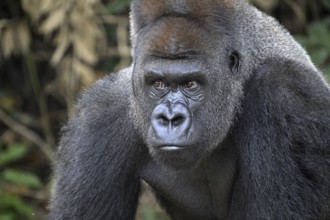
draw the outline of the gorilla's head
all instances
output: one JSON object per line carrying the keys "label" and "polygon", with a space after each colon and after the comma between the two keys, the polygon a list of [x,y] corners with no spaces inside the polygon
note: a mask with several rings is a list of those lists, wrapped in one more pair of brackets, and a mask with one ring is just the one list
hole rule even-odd
{"label": "gorilla's head", "polygon": [[[175,167],[187,167],[198,163],[223,142],[229,131],[239,107],[242,94],[243,75],[242,66],[242,57],[235,42],[234,22],[227,16],[235,5],[218,4],[222,1],[209,1],[210,5],[206,7],[204,1],[192,1],[177,7],[178,3],[163,0],[153,1],[144,1],[136,1],[132,8],[133,71],[133,85],[134,95],[131,107],[135,124],[148,146],[151,154],[156,160]],[[224,11],[220,16],[214,12],[218,10]]]}

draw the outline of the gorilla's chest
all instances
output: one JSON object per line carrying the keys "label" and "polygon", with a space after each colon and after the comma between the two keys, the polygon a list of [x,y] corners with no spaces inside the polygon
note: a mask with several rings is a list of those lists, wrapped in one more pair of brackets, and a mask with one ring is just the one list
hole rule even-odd
{"label": "gorilla's chest", "polygon": [[177,170],[158,164],[152,161],[143,169],[141,178],[151,186],[161,204],[167,211],[173,219],[225,219],[228,213],[228,209],[230,201],[231,189],[234,176],[234,159],[227,155],[227,157],[222,157],[225,156],[220,154],[211,158],[201,166],[195,169]]}

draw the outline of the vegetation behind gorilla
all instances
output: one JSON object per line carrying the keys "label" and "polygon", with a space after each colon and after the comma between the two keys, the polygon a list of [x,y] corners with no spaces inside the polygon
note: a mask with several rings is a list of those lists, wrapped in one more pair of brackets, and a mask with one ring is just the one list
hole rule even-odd
{"label": "vegetation behind gorilla", "polygon": [[132,3],[131,30],[133,62],[131,67],[97,82],[95,86],[85,92],[77,105],[78,115],[64,127],[56,167],[56,189],[52,202],[51,219],[134,219],[141,179],[147,182],[154,190],[160,202],[173,219],[329,219],[330,213],[330,92],[322,76],[313,65],[308,55],[277,22],[241,0],[166,0],[137,0]]}

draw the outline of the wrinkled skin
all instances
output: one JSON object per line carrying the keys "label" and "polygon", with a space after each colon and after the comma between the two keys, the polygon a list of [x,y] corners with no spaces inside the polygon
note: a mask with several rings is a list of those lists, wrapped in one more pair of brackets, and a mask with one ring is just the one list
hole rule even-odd
{"label": "wrinkled skin", "polygon": [[[205,25],[201,27],[194,21],[178,16],[168,16],[161,19],[156,23],[144,28],[137,39],[140,43],[135,47],[135,53],[139,55],[134,64],[133,75],[133,99],[132,109],[134,119],[141,119],[136,124],[137,129],[142,131],[144,141],[147,145],[152,156],[159,161],[164,161],[168,164],[180,167],[196,164],[220,144],[228,132],[239,106],[239,100],[242,95],[242,85],[244,77],[239,77],[240,63],[238,52],[234,49],[229,37]],[[220,33],[222,39],[215,45],[209,36],[213,36]],[[187,28],[196,30],[192,33],[182,34]],[[214,124],[215,119],[222,122]],[[213,56],[218,53],[222,56]],[[186,41],[193,38],[192,42]]]}

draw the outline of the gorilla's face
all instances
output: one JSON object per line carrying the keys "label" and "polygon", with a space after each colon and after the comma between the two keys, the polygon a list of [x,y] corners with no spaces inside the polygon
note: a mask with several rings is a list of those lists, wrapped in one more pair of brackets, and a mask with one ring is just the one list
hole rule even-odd
{"label": "gorilla's face", "polygon": [[[228,36],[209,31],[186,18],[178,17],[167,17],[158,21],[141,32],[137,39],[138,44],[135,49],[133,83],[134,94],[132,106],[136,125],[143,134],[144,140],[148,145],[150,153],[156,160],[175,167],[185,167],[197,164],[209,153],[223,141],[229,130],[238,106],[241,89],[241,83],[239,79],[239,57],[237,53],[229,49]],[[212,36],[216,36],[215,40]]]}

